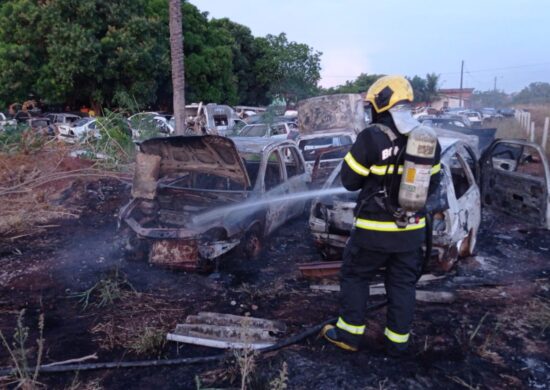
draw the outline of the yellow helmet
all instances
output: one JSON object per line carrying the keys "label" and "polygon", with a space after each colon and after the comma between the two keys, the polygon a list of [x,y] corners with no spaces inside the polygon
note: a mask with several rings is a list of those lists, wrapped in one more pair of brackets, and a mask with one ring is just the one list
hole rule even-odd
{"label": "yellow helmet", "polygon": [[365,99],[372,105],[376,113],[381,113],[386,111],[398,104],[407,102],[412,103],[414,98],[413,90],[411,85],[405,77],[397,75],[383,76],[379,79],[369,88]]}

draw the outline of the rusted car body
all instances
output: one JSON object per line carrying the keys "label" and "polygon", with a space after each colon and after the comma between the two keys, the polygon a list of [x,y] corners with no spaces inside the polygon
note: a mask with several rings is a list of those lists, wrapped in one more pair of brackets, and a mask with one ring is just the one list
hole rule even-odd
{"label": "rusted car body", "polygon": [[515,216],[526,222],[550,230],[550,167],[547,156],[541,146],[530,142],[519,140],[497,140],[489,147],[480,160],[481,176],[482,202],[484,206]]}
{"label": "rusted car body", "polygon": [[[550,199],[549,195],[550,171],[547,160],[540,146],[519,140],[497,140],[489,148],[479,161],[474,146],[459,139],[440,137],[442,148],[442,179],[440,189],[430,200],[431,208],[437,210],[433,215],[433,244],[437,254],[436,258],[438,269],[449,270],[459,257],[474,254],[477,235],[481,220],[481,204],[518,216],[523,220],[548,229],[550,220],[549,209]],[[312,203],[309,221],[310,230],[316,244],[325,258],[330,259],[340,258],[354,221],[354,211],[358,192],[350,192],[345,194],[315,199]],[[340,165],[331,174],[325,183],[323,188],[340,187]]]}
{"label": "rusted car body", "polygon": [[[130,228],[133,235],[131,242],[134,247],[145,245],[152,263],[190,270],[205,268],[221,256],[238,247],[247,258],[259,255],[263,238],[290,219],[303,213],[306,199],[291,200],[286,198],[291,194],[306,191],[310,178],[299,150],[293,141],[264,138],[229,138],[212,135],[157,138],[144,141],[140,146],[132,191],[132,199],[120,212],[120,223]],[[280,201],[268,201],[278,197]]]}
{"label": "rusted car body", "polygon": [[202,103],[196,104],[186,105],[185,111],[186,113],[186,133],[202,135],[202,134],[225,135],[231,131],[239,117],[232,107],[225,105],[219,105],[214,103],[210,103],[205,105]]}

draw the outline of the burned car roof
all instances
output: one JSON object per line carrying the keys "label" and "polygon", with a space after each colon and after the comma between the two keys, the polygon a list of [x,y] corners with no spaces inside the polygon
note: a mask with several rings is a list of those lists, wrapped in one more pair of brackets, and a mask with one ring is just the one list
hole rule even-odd
{"label": "burned car roof", "polygon": [[161,156],[160,175],[164,176],[183,171],[210,172],[227,177],[247,187],[251,185],[245,166],[232,139],[214,135],[206,135],[202,136],[181,136],[154,138],[145,141],[140,145],[140,149],[143,153]]}

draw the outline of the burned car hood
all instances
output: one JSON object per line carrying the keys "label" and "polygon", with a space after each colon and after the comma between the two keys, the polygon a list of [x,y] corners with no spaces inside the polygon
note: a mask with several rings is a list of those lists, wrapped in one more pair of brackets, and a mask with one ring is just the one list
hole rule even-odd
{"label": "burned car hood", "polygon": [[155,155],[161,157],[159,177],[161,177],[181,172],[195,172],[210,173],[229,178],[247,187],[251,185],[250,180],[242,160],[238,153],[235,143],[229,138],[213,135],[205,135],[203,136],[181,136],[154,138],[142,142],[140,146],[141,152],[151,155]]}

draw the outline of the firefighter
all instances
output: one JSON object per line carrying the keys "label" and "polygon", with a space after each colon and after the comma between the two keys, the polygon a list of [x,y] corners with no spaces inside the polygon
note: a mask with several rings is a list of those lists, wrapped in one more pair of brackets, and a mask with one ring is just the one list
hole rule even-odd
{"label": "firefighter", "polygon": [[[365,331],[365,319],[369,288],[369,283],[376,272],[385,266],[385,284],[388,302],[386,325],[384,339],[387,353],[392,356],[403,355],[408,346],[415,303],[415,286],[422,267],[422,245],[425,239],[425,218],[422,210],[412,213],[403,211],[398,202],[402,172],[407,149],[408,134],[420,124],[412,117],[413,90],[409,82],[402,76],[384,76],[376,81],[367,92],[366,101],[372,110],[372,123],[358,135],[357,139],[344,159],[341,171],[342,184],[349,191],[360,191],[355,212],[355,223],[343,254],[343,264],[340,275],[341,297],[340,315],[336,325],[326,325],[321,332],[327,340],[345,350],[357,351]],[[441,148],[434,133],[433,140],[433,157],[425,171],[428,179],[425,190],[432,192],[439,183]]]}

